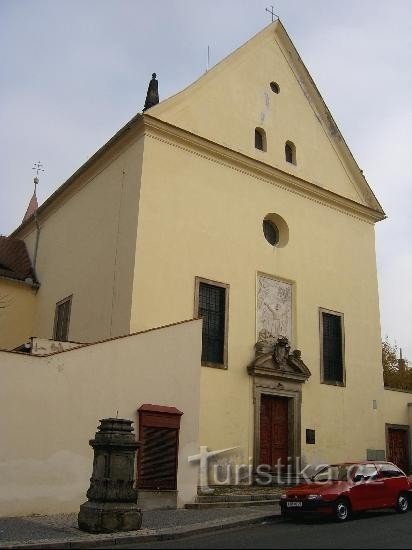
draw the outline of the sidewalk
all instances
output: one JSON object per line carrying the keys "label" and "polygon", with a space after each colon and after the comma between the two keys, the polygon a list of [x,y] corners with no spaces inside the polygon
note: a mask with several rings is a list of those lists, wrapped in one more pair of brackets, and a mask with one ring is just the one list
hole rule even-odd
{"label": "sidewalk", "polygon": [[231,509],[222,508],[213,510],[184,510],[146,511],[143,515],[142,530],[123,533],[92,535],[81,531],[77,528],[77,514],[65,514],[49,516],[32,516],[9,518],[0,518],[0,548],[4,549],[33,548],[87,548],[101,546],[114,546],[120,543],[148,542],[155,540],[161,540],[178,538],[183,536],[267,521],[273,520],[280,515],[278,507],[268,506]]}

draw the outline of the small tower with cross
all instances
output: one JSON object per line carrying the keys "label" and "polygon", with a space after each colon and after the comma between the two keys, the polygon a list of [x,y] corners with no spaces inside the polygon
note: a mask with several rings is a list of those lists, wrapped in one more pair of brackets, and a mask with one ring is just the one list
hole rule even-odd
{"label": "small tower with cross", "polygon": [[33,164],[32,169],[36,171],[36,175],[33,180],[34,184],[34,191],[24,216],[22,222],[23,223],[29,219],[33,215],[37,212],[38,207],[37,192],[37,186],[39,182],[39,173],[44,171],[43,165],[38,161]]}

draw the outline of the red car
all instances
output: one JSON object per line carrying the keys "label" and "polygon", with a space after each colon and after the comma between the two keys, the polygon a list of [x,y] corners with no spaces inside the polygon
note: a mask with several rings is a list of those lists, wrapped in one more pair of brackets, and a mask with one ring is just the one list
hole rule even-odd
{"label": "red car", "polygon": [[400,513],[406,513],[409,508],[409,499],[412,495],[412,483],[398,467],[389,462],[382,462],[367,461],[363,462],[334,464],[323,468],[307,483],[289,489],[282,495],[280,501],[282,516],[285,518],[302,516],[317,513],[333,515],[335,519],[341,522],[349,519],[353,512],[375,509],[394,508]]}

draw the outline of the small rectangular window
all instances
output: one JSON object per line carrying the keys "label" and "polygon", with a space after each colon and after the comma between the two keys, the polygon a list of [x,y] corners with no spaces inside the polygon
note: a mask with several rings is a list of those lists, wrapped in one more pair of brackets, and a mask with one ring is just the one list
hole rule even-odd
{"label": "small rectangular window", "polygon": [[68,341],[70,319],[72,296],[70,296],[56,304],[55,316],[54,327],[53,339],[59,341]]}
{"label": "small rectangular window", "polygon": [[202,340],[202,365],[223,368],[227,368],[227,332],[228,300],[228,292],[229,286],[225,284],[207,280],[196,277],[196,283],[195,306],[195,315],[203,319]]}
{"label": "small rectangular window", "polygon": [[316,434],[314,429],[306,429],[306,444],[315,444],[316,442]]}
{"label": "small rectangular window", "polygon": [[321,309],[320,314],[321,350],[321,364],[322,382],[327,384],[340,385],[345,385],[344,358],[343,318],[343,314],[333,312]]}

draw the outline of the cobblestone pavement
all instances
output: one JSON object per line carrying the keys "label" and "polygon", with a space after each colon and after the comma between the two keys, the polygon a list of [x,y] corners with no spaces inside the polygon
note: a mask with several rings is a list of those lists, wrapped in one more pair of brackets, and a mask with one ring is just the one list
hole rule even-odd
{"label": "cobblestone pavement", "polygon": [[[82,539],[88,536],[95,537],[77,529],[77,514],[58,514],[60,515],[40,516],[36,515],[23,517],[0,518],[0,547],[12,543],[25,543],[49,540]],[[139,533],[149,532],[154,533],[163,529],[169,529],[206,524],[216,522],[224,522],[232,520],[246,520],[267,515],[276,511],[272,506],[240,508],[231,509],[227,508],[203,510],[189,510],[181,509],[177,510],[149,511],[144,512],[142,529]]]}

